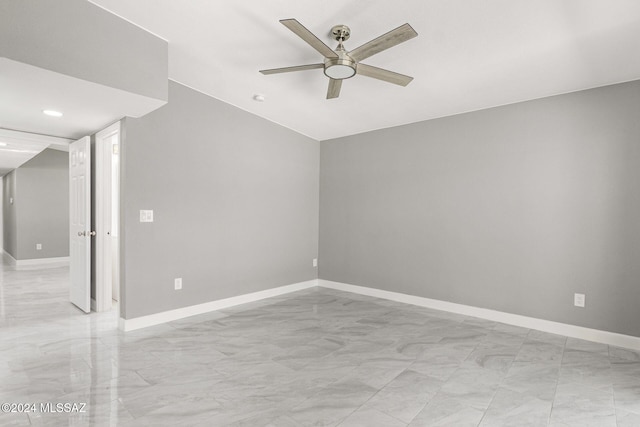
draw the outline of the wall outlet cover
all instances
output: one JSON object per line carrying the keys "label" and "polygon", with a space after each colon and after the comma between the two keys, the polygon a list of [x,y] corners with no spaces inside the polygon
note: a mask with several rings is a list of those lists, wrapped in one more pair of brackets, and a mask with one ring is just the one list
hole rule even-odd
{"label": "wall outlet cover", "polygon": [[181,290],[182,288],[182,278],[176,278],[174,281],[174,289],[177,290]]}
{"label": "wall outlet cover", "polygon": [[317,267],[318,266],[318,262],[317,258],[314,258],[312,262],[313,267]]}
{"label": "wall outlet cover", "polygon": [[153,222],[153,210],[140,210],[140,222]]}
{"label": "wall outlet cover", "polygon": [[574,293],[574,306],[584,308],[585,306],[585,294]]}
{"label": "wall outlet cover", "polygon": [[38,243],[37,245],[36,243],[36,250],[41,250],[42,248],[42,244]]}

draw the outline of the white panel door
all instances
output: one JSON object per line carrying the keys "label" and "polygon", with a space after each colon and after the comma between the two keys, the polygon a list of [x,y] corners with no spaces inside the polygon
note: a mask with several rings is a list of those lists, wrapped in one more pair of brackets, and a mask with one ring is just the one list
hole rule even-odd
{"label": "white panel door", "polygon": [[70,193],[70,301],[86,313],[90,313],[91,239],[92,233],[90,229],[91,225],[91,174],[90,139],[88,136],[70,144],[69,157]]}

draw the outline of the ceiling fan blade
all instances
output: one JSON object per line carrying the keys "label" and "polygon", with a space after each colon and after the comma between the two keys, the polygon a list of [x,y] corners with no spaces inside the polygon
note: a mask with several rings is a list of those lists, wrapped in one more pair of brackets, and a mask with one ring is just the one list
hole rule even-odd
{"label": "ceiling fan blade", "polygon": [[285,19],[279,21],[325,57],[330,58],[338,58],[338,56],[332,49],[319,39],[310,31],[295,19]]}
{"label": "ceiling fan blade", "polygon": [[408,76],[401,74],[365,64],[359,63],[357,66],[357,74],[381,80],[391,83],[403,86],[407,86],[413,79],[413,77]]}
{"label": "ceiling fan blade", "polygon": [[288,67],[271,69],[261,70],[259,72],[265,75],[292,72],[297,71],[301,71],[313,69],[324,68],[324,64],[309,64],[307,65],[294,66]]}
{"label": "ceiling fan blade", "polygon": [[340,92],[342,83],[342,79],[330,79],[326,99],[331,99],[339,97]]}
{"label": "ceiling fan blade", "polygon": [[417,36],[417,32],[407,23],[377,38],[372,40],[349,52],[349,56],[356,61],[360,61],[399,44]]}

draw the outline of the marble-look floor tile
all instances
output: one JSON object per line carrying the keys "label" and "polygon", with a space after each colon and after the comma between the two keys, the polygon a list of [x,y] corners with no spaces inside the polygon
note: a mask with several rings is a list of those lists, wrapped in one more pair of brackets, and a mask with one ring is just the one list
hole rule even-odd
{"label": "marble-look floor tile", "polygon": [[28,414],[24,413],[0,413],[0,425],[8,427],[17,427],[30,426],[32,425],[30,420]]}
{"label": "marble-look floor tile", "polygon": [[457,371],[463,362],[471,353],[474,349],[476,345],[446,345],[438,343],[427,347],[411,366],[412,370],[444,381],[448,380],[455,371]]}
{"label": "marble-look floor tile", "polygon": [[357,410],[346,418],[346,419],[337,425],[340,427],[406,427],[407,424],[373,408],[365,407]]}
{"label": "marble-look floor tile", "polygon": [[287,415],[282,415],[266,422],[265,427],[298,427],[299,423]]}
{"label": "marble-look floor tile", "polygon": [[493,329],[493,331],[497,331],[507,333],[513,335],[526,337],[530,334],[531,330],[527,328],[501,323],[497,323]]}
{"label": "marble-look floor tile", "polygon": [[507,426],[514,427],[518,426],[527,427],[546,426],[548,422],[552,406],[552,398],[544,400],[537,396],[525,393],[518,393],[501,387],[496,393],[480,424],[480,427]]}
{"label": "marble-look floor tile", "polygon": [[488,332],[483,341],[483,343],[488,344],[498,345],[508,347],[518,347],[522,345],[526,338],[526,334],[513,334],[506,332],[492,330]]}
{"label": "marble-look floor tile", "polygon": [[633,362],[640,362],[640,352],[622,348],[611,346],[609,346],[609,355],[612,363],[618,363]]}
{"label": "marble-look floor tile", "polygon": [[0,414],[0,425],[73,426],[270,426],[435,426],[544,425],[567,426],[640,426],[640,353],[457,314],[323,288],[310,289],[126,333],[117,330],[117,310],[86,315],[68,303],[68,268],[61,267],[18,271],[0,263],[0,286],[3,292],[4,311],[0,317],[0,402],[86,402],[87,412],[80,414]]}
{"label": "marble-look floor tile", "polygon": [[421,337],[415,336],[417,337],[406,338],[399,341],[396,346],[396,351],[399,353],[408,357],[416,358],[426,349],[430,347],[434,343],[439,342],[443,337],[438,336],[427,338]]}
{"label": "marble-look floor tile", "polygon": [[120,399],[127,410],[136,418],[155,412],[165,410],[180,403],[184,403],[185,407],[190,405],[197,407],[198,403],[207,402],[207,409],[212,405],[218,407],[222,406],[214,399],[215,389],[214,385],[204,381],[204,382],[184,384],[157,384],[143,389]]}
{"label": "marble-look floor tile", "polygon": [[113,401],[105,404],[97,404],[87,405],[86,412],[80,413],[64,413],[48,414],[38,413],[30,414],[30,421],[33,426],[49,426],[54,427],[63,426],[118,426],[126,424],[134,420],[133,416],[127,411],[119,401]]}
{"label": "marble-look floor tile", "polygon": [[581,384],[573,384],[559,384],[556,393],[550,419],[550,424],[562,425],[604,427],[610,426],[615,427],[616,421],[613,394],[611,389],[607,390],[586,387]]}
{"label": "marble-look floor tile", "polygon": [[538,341],[528,338],[521,346],[516,356],[515,361],[522,362],[549,363],[558,364],[562,363],[564,348],[554,344],[541,341]]}
{"label": "marble-look floor tile", "polygon": [[623,361],[619,360],[612,360],[611,369],[611,378],[613,385],[614,391],[618,389],[640,389],[640,362],[635,362]]}
{"label": "marble-look floor tile", "polygon": [[640,426],[640,413],[629,412],[621,409],[617,409],[616,412],[617,427],[635,427]]}
{"label": "marble-look floor tile", "polygon": [[437,343],[444,344],[460,344],[477,345],[482,342],[485,337],[489,332],[489,330],[485,330],[478,328],[471,328],[463,326],[457,326],[453,327],[444,327],[439,329],[442,339]]}
{"label": "marble-look floor tile", "polygon": [[346,381],[342,382],[338,382],[328,386],[315,395],[289,411],[288,415],[303,426],[321,426],[336,425],[347,417],[373,396],[377,390],[362,383],[354,381]]}
{"label": "marble-look floor tile", "polygon": [[637,384],[631,385],[628,384],[624,385],[614,385],[613,388],[616,408],[620,409],[624,411],[633,412],[640,414],[640,380]]}
{"label": "marble-look floor tile", "polygon": [[564,384],[569,383],[582,385],[586,387],[597,388],[606,390],[610,390],[613,384],[612,369],[608,363],[596,363],[592,364],[586,363],[567,364],[563,363],[561,366],[559,376],[559,383]]}
{"label": "marble-look floor tile", "polygon": [[567,349],[572,350],[578,350],[593,353],[600,353],[604,355],[608,355],[609,351],[609,346],[605,344],[568,337],[565,345]]}
{"label": "marble-look floor tile", "polygon": [[442,387],[443,381],[437,379],[411,370],[406,370],[374,395],[365,405],[365,407],[378,410],[406,423],[410,422],[423,408],[438,391]]}
{"label": "marble-look floor tile", "polygon": [[361,363],[347,374],[347,378],[357,380],[377,389],[380,389],[393,380],[410,366],[412,366],[413,360],[402,357],[397,357],[381,355],[378,357],[370,357],[365,361]]}
{"label": "marble-look floor tile", "polygon": [[473,362],[465,362],[442,386],[439,393],[444,397],[448,397],[473,408],[485,412],[505,375],[499,371],[479,367]]}
{"label": "marble-look floor tile", "polygon": [[520,349],[520,346],[509,346],[487,342],[481,344],[467,357],[466,362],[474,364],[481,368],[499,371],[500,372],[506,374]]}
{"label": "marble-look floor tile", "polygon": [[458,399],[442,395],[436,395],[412,421],[408,427],[449,427],[453,426],[460,427],[477,427],[481,420],[484,414],[484,410],[477,409]]}
{"label": "marble-look floor tile", "polygon": [[560,368],[554,364],[545,364],[538,362],[522,362],[516,361],[511,366],[506,376],[501,383],[501,387],[515,392],[534,396],[544,400],[552,400],[556,392],[558,381],[558,377]]}
{"label": "marble-look floor tile", "polygon": [[493,329],[498,323],[490,320],[472,317],[471,317],[462,321],[463,326],[464,325],[468,325],[480,327],[489,330]]}
{"label": "marble-look floor tile", "polygon": [[566,345],[567,337],[561,335],[553,334],[546,332],[534,330],[530,330],[527,336],[528,339],[540,342],[544,342],[549,344],[553,344],[562,347]]}

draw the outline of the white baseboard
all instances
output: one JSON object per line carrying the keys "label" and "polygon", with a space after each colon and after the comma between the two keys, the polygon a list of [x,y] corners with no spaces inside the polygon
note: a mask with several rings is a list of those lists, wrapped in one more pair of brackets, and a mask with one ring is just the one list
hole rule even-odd
{"label": "white baseboard", "polygon": [[575,338],[631,349],[640,351],[640,337],[626,335],[535,318],[471,306],[383,290],[318,279],[318,286],[409,304],[449,312],[485,319],[522,327]]}
{"label": "white baseboard", "polygon": [[16,260],[12,255],[5,251],[4,251],[3,255],[10,265],[18,267],[36,267],[40,266],[45,267],[50,267],[54,264],[62,266],[65,265],[69,265],[70,259],[69,257],[62,257],[46,258],[32,259]]}
{"label": "white baseboard", "polygon": [[17,266],[29,266],[42,265],[55,264],[68,265],[70,261],[70,257],[53,257],[51,258],[28,259],[22,260],[17,260]]}
{"label": "white baseboard", "polygon": [[626,335],[557,322],[482,308],[422,297],[320,279],[316,279],[266,290],[163,312],[131,319],[125,319],[119,318],[119,328],[125,332],[139,329],[239,305],[318,286],[348,292],[449,312],[480,318],[541,331],[640,351],[640,337]]}
{"label": "white baseboard", "polygon": [[119,318],[119,329],[127,332],[176,320],[192,316],[235,306],[285,294],[301,290],[317,287],[317,279],[307,281],[256,292],[223,299],[154,314],[130,319]]}
{"label": "white baseboard", "polygon": [[12,255],[7,252],[3,250],[2,252],[2,256],[5,261],[10,265],[15,266],[17,261],[12,256]]}

